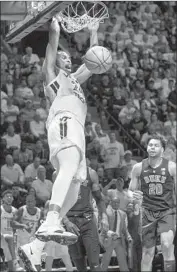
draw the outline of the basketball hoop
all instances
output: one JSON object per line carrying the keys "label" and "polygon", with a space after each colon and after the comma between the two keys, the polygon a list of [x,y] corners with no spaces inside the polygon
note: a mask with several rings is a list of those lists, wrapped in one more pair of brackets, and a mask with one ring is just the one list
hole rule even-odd
{"label": "basketball hoop", "polygon": [[68,5],[65,9],[61,11],[57,14],[55,16],[61,24],[63,29],[67,32],[69,33],[73,33],[78,31],[86,27],[91,24],[102,23],[104,22],[104,19],[109,18],[108,10],[105,4],[101,2],[89,1],[91,2],[75,2],[71,4]]}

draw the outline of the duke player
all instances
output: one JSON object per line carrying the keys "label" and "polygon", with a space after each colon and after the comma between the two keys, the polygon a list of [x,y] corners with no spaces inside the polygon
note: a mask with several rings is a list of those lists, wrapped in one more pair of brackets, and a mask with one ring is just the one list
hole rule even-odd
{"label": "duke player", "polygon": [[152,271],[152,263],[155,253],[156,237],[160,236],[162,253],[164,260],[164,271],[175,271],[175,266],[174,247],[173,243],[176,221],[175,216],[175,200],[176,178],[176,164],[163,158],[163,155],[165,144],[162,138],[158,136],[153,136],[149,139],[147,148],[148,158],[139,163],[135,164],[132,171],[132,177],[129,189],[134,191],[134,197],[141,200],[142,198],[142,239],[143,247],[141,267],[142,271]]}
{"label": "duke player", "polygon": [[[91,73],[84,64],[73,74],[71,74],[71,60],[69,55],[62,51],[57,52],[60,34],[60,27],[56,18],[53,18],[50,26],[49,35],[49,42],[47,47],[43,70],[44,81],[45,89],[44,87],[45,94],[51,105],[47,122],[48,140],[50,151],[50,159],[57,172],[57,176],[54,184],[48,212],[45,222],[41,225],[36,234],[37,238],[31,243],[24,246],[19,249],[19,254],[26,265],[27,270],[35,271],[32,259],[33,255],[40,256],[45,243],[50,240],[65,244],[71,244],[77,241],[77,235],[64,231],[60,222],[65,215],[75,203],[77,199],[81,181],[86,179],[85,144],[84,127],[87,107],[83,91],[80,85],[90,77]],[[99,24],[90,27],[91,35],[91,46],[98,44],[97,31]]]}

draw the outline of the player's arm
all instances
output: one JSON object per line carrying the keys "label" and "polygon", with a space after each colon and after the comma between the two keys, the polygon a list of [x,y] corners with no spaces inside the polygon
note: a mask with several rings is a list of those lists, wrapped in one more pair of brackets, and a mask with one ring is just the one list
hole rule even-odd
{"label": "player's arm", "polygon": [[[91,71],[90,71],[87,69],[85,64],[83,64],[83,66],[82,64],[74,74],[73,72],[73,76],[77,79],[80,84],[82,84],[92,75]],[[96,45],[98,45],[98,38],[97,31],[99,27],[99,23],[94,24],[96,25],[92,25],[88,26],[88,28],[90,32],[90,47],[92,47]]]}
{"label": "player's arm", "polygon": [[101,219],[102,227],[104,230],[108,230],[109,228],[108,218],[107,215],[106,211],[106,207],[103,196],[100,189],[98,176],[95,170],[89,168],[89,172],[92,183],[92,195],[96,202],[99,213],[101,215],[102,221]]}
{"label": "player's arm", "polygon": [[22,207],[18,209],[15,213],[13,218],[11,222],[11,227],[14,229],[25,229],[27,226],[24,224],[20,223],[23,213],[23,207]]}
{"label": "player's arm", "polygon": [[176,191],[176,163],[171,161],[169,161],[168,167],[170,175],[173,177],[174,185],[175,193]]}
{"label": "player's arm", "polygon": [[[56,18],[54,17],[53,16],[52,21],[49,27],[49,39],[47,47],[46,52],[44,63],[42,68],[42,72],[43,78],[45,85],[48,85],[56,76],[55,71],[55,67],[56,61],[57,51],[60,35],[60,27],[58,22]],[[48,97],[51,103],[52,103],[56,95],[54,91],[50,90],[50,93],[45,93],[46,97]]]}
{"label": "player's arm", "polygon": [[138,190],[139,188],[139,180],[142,167],[142,163],[138,163],[134,165],[131,173],[131,180],[129,186],[129,190],[134,191]]}

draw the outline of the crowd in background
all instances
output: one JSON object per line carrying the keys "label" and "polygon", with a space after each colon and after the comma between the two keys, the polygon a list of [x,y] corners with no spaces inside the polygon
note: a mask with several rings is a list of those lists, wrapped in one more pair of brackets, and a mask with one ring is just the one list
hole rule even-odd
{"label": "crowd in background", "polygon": [[[88,112],[85,127],[87,164],[98,172],[101,189],[108,188],[111,181],[121,175],[126,182],[125,188],[130,180],[131,170],[136,161],[133,157],[130,143],[127,138],[126,146],[118,137],[122,126],[128,133],[132,137],[145,149],[149,135],[156,134],[162,135],[166,139],[167,145],[164,156],[169,159],[176,161],[176,107],[177,103],[176,94],[176,27],[175,2],[105,2],[108,7],[110,17],[99,27],[99,44],[110,49],[112,53],[113,63],[112,67],[108,73],[101,75],[93,75],[86,83],[83,88],[87,98],[88,105],[96,109],[99,117],[99,122],[93,122],[92,112]],[[1,122],[0,127],[1,139],[0,146],[1,170],[1,192],[11,187],[13,191],[13,207],[19,208],[26,203],[26,194],[35,194],[37,206],[43,208],[46,201],[50,199],[52,188],[52,178],[53,168],[49,161],[49,152],[46,133],[45,123],[48,113],[47,105],[43,90],[42,73],[42,66],[44,59],[37,56],[31,47],[26,47],[23,53],[19,51],[17,46],[13,45],[9,54],[5,53],[4,48],[1,48]],[[75,70],[81,63],[81,59],[89,45],[88,34],[85,29],[70,36],[71,53]]]}

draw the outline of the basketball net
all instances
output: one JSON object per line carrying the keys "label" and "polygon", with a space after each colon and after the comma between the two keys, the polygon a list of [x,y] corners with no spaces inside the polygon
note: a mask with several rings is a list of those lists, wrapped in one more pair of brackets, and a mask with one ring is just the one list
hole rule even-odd
{"label": "basketball net", "polygon": [[86,27],[91,24],[102,23],[104,22],[104,19],[109,18],[108,10],[104,3],[100,2],[91,1],[89,2],[75,2],[71,4],[68,5],[65,9],[61,11],[57,14],[55,16],[61,24],[62,28],[67,32],[69,33],[73,33],[78,31]]}

